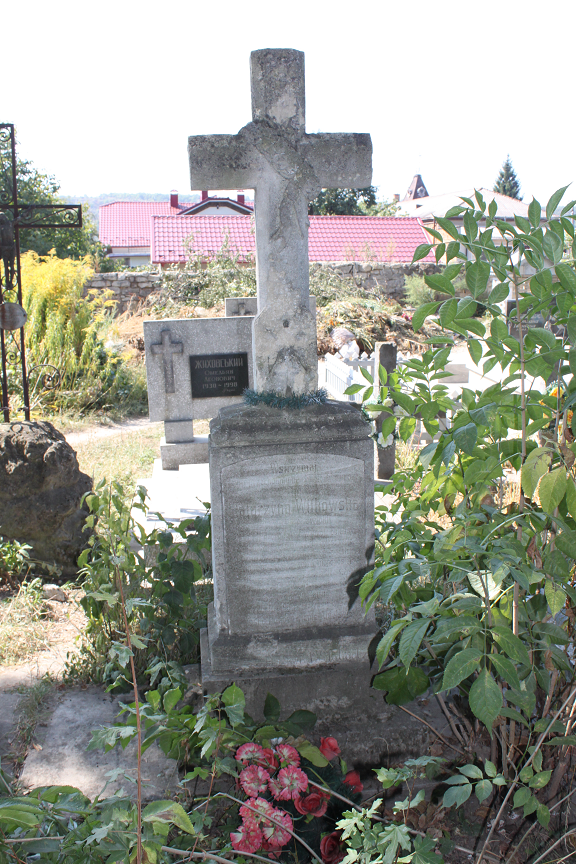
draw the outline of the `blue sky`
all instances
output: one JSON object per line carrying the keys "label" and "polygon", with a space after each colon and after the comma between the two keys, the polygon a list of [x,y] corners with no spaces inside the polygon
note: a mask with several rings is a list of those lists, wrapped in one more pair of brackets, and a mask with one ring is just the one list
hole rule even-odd
{"label": "blue sky", "polygon": [[576,0],[548,0],[546,4],[520,0],[437,2],[426,0],[360,0],[345,3],[321,0],[274,2],[259,0],[162,0],[30,0],[3,9],[2,88],[2,121],[16,123],[21,154],[58,179],[63,195],[94,195],[105,192],[166,192],[175,187],[183,198],[189,189],[186,148],[188,134],[235,132],[250,119],[249,52],[257,48],[278,47],[302,49],[306,56],[307,131],[370,132],[374,147],[374,181],[381,197],[403,196],[414,174],[421,173],[431,195],[493,184],[503,160],[509,152],[526,198],[547,199],[555,189],[576,179],[573,67]]}

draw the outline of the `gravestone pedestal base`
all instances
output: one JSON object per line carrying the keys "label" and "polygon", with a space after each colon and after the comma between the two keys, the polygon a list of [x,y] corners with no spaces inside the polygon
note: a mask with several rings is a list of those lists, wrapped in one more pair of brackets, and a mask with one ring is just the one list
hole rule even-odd
{"label": "gravestone pedestal base", "polygon": [[330,402],[297,410],[280,410],[259,405],[223,408],[210,427],[210,470],[213,542],[214,602],[209,611],[208,628],[202,635],[202,683],[205,691],[218,692],[234,681],[245,691],[248,714],[260,718],[268,691],[281,703],[283,718],[298,709],[309,709],[318,715],[318,734],[338,736],[345,757],[352,762],[377,764],[387,756],[421,752],[426,735],[416,720],[407,735],[406,715],[383,701],[382,694],[370,689],[371,673],[367,649],[377,630],[372,611],[365,615],[357,595],[361,578],[374,562],[374,450],[369,427],[353,404]]}
{"label": "gravestone pedestal base", "polygon": [[201,435],[199,436],[194,436],[191,440],[171,443],[167,442],[166,438],[162,438],[160,442],[160,452],[162,467],[165,470],[178,470],[181,465],[204,463],[208,463],[209,453],[209,435]]}
{"label": "gravestone pedestal base", "polygon": [[[305,709],[313,712],[319,718],[309,737],[318,745],[320,737],[334,736],[349,767],[372,767],[387,766],[411,757],[417,757],[426,753],[431,740],[429,731],[424,725],[395,706],[386,704],[382,693],[370,687],[370,680],[377,669],[370,669],[367,657],[361,662],[341,662],[309,670],[304,669],[288,671],[262,673],[245,677],[239,668],[234,675],[214,674],[209,661],[210,655],[207,629],[201,632],[202,686],[205,693],[222,692],[232,681],[241,688],[245,696],[247,713],[257,721],[264,722],[263,707],[268,693],[274,695],[281,704],[281,719],[286,719],[293,711]],[[446,723],[434,699],[420,698],[409,706],[412,713],[420,713],[425,720],[442,731]]]}

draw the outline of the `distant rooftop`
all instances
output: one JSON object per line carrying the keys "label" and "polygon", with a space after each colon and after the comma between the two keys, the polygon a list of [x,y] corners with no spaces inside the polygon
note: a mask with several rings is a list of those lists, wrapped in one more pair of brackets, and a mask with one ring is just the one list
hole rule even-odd
{"label": "distant rooftop", "polygon": [[204,190],[199,201],[179,201],[178,193],[174,190],[166,200],[152,201],[118,201],[100,206],[99,214],[99,239],[102,244],[114,247],[150,247],[150,234],[151,224],[150,220],[153,215],[170,216],[179,216],[188,212],[195,214],[212,211],[217,212],[220,207],[228,211],[232,210],[240,215],[250,214],[253,210],[252,203],[246,202],[243,192],[239,192],[236,199],[211,196]]}
{"label": "distant rooftop", "polygon": [[[462,191],[433,196],[418,197],[413,199],[405,199],[399,203],[401,215],[416,216],[424,220],[436,217],[444,217],[447,211],[456,206],[463,205],[462,196],[474,200],[475,189],[467,189]],[[497,214],[498,218],[512,220],[516,215],[526,217],[528,212],[528,205],[524,202],[485,188],[480,188],[479,191],[482,195],[487,205],[494,199],[498,207]]]}
{"label": "distant rooftop", "polygon": [[[429,241],[418,218],[350,216],[310,216],[309,261],[376,261],[386,263],[411,263],[416,246]],[[164,264],[186,262],[188,252],[217,253],[225,246],[231,253],[245,259],[255,254],[255,239],[253,216],[181,216],[174,218],[168,215],[152,215],[151,262]],[[430,253],[424,261],[435,261]]]}

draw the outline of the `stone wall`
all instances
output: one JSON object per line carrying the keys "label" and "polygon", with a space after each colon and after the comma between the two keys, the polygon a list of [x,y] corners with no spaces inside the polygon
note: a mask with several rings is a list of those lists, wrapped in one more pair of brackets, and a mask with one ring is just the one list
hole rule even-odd
{"label": "stone wall", "polygon": [[403,298],[405,280],[406,276],[415,275],[422,276],[441,272],[444,268],[433,263],[418,262],[414,264],[390,264],[374,262],[363,263],[355,262],[343,262],[327,263],[313,262],[312,267],[318,269],[322,269],[329,273],[334,273],[353,278],[357,286],[363,288],[373,294],[376,288],[383,297],[397,300]]}
{"label": "stone wall", "polygon": [[[358,287],[373,293],[376,288],[383,297],[401,300],[404,290],[405,277],[411,275],[425,275],[441,272],[442,268],[435,264],[419,262],[413,265],[407,264],[384,264],[375,262],[363,263],[340,262],[330,263],[313,262],[311,267],[346,276],[351,276]],[[161,286],[161,277],[157,272],[127,271],[97,274],[85,283],[84,290],[85,295],[92,289],[104,290],[109,289],[113,291],[118,303],[116,314],[120,314],[128,309],[132,310],[153,291]]]}
{"label": "stone wall", "polygon": [[85,283],[83,291],[85,296],[90,289],[104,290],[108,289],[113,291],[118,303],[116,314],[120,314],[129,309],[133,309],[153,291],[159,288],[161,283],[161,277],[157,272],[127,271],[107,273],[99,273]]}

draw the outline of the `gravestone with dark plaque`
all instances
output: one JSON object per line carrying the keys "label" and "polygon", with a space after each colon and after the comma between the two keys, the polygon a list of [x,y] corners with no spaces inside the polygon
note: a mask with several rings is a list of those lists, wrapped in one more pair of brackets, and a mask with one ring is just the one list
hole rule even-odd
{"label": "gravestone with dark plaque", "polygon": [[184,319],[168,319],[144,322],[144,332],[150,420],[164,420],[165,436],[160,446],[162,468],[171,470],[178,469],[181,464],[208,463],[208,436],[194,435],[193,421],[213,418],[222,407],[241,403],[243,390],[253,384],[252,343],[252,316],[231,316],[226,318]]}
{"label": "gravestone with dark plaque", "polygon": [[[277,696],[285,713],[303,707],[317,713],[319,734],[337,734],[346,758],[366,762],[422,748],[422,731],[406,722],[385,728],[395,710],[369,687],[371,675],[368,647],[376,632],[373,610],[366,615],[358,598],[358,585],[374,559],[374,450],[369,427],[353,404],[318,401],[316,336],[308,286],[308,204],[323,187],[367,187],[371,180],[371,145],[369,135],[307,134],[304,127],[304,54],[288,50],[262,50],[251,53],[252,121],[236,135],[195,136],[189,140],[191,188],[254,188],[258,298],[253,330],[255,400],[221,409],[210,425],[210,469],[214,598],[201,643],[202,679],[205,690],[217,692],[235,680],[245,692],[248,713],[260,718],[267,692]],[[282,408],[268,406],[269,399],[281,400]]]}

